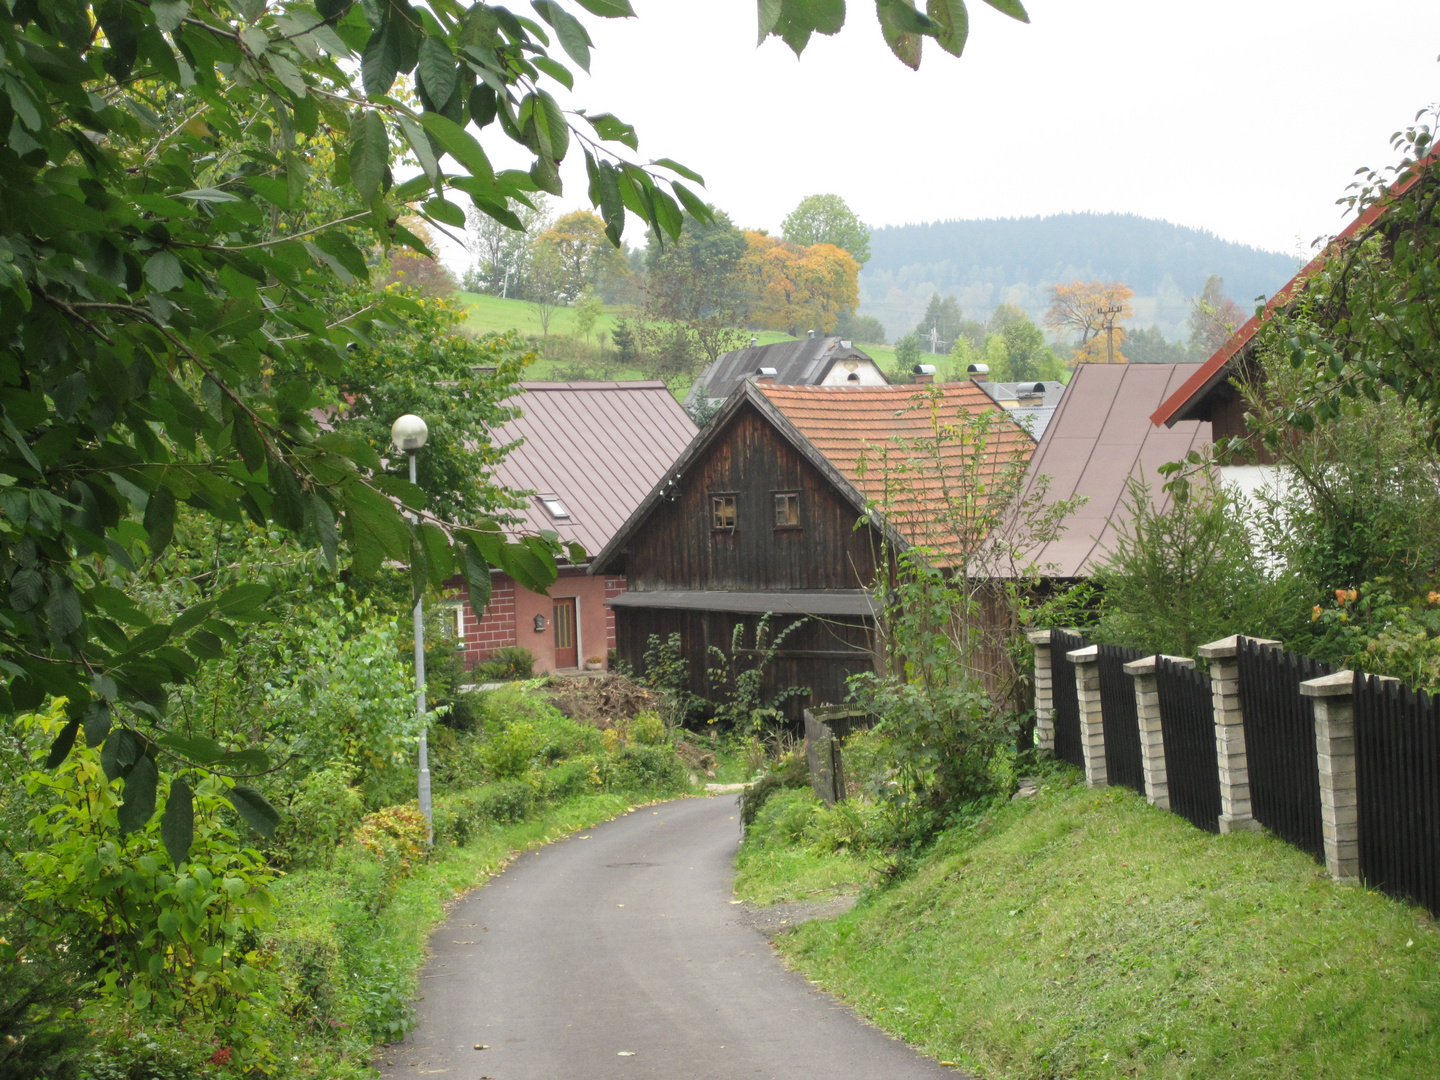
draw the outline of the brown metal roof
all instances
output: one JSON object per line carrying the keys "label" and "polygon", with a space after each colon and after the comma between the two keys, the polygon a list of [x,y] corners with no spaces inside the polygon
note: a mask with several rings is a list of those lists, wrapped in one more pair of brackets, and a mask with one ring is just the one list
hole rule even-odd
{"label": "brown metal roof", "polygon": [[[511,489],[537,492],[516,515],[523,519],[515,531],[532,533],[545,529],[557,531],[564,540],[580,542],[590,555],[600,552],[694,437],[697,427],[660,381],[575,383],[522,382],[523,394],[506,402],[519,407],[523,414],[493,432],[498,443],[524,439],[496,469],[495,480]],[[555,495],[570,513],[569,520],[552,517],[540,500],[539,495]]]}
{"label": "brown metal roof", "polygon": [[875,362],[871,356],[837,335],[819,335],[760,346],[750,346],[723,354],[697,378],[686,398],[686,404],[691,405],[700,400],[723,401],[762,367],[776,368],[775,384],[818,385],[836,363],[852,358]]}
{"label": "brown metal roof", "polygon": [[1204,421],[1178,421],[1168,428],[1155,427],[1149,415],[1202,367],[1197,364],[1080,364],[1031,461],[1026,489],[1028,495],[1041,475],[1050,477],[1049,498],[1056,501],[1081,493],[1089,500],[1064,520],[1065,532],[1038,552],[1037,561],[1046,575],[1062,578],[1084,577],[1095,570],[1114,541],[1117,527],[1131,520],[1125,503],[1127,478],[1143,473],[1159,511],[1170,506],[1157,468],[1211,442],[1211,424]]}

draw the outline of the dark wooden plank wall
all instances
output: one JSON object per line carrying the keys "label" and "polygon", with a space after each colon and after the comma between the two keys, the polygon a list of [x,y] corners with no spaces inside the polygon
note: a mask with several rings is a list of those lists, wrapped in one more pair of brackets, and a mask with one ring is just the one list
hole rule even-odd
{"label": "dark wooden plank wall", "polygon": [[[825,477],[749,405],[740,411],[687,475],[677,502],[661,504],[632,539],[627,549],[626,567],[630,591],[677,590],[808,590],[853,589],[869,586],[874,574],[874,530],[855,528],[859,512],[835,492]],[[733,532],[712,530],[710,496],[716,493],[737,493],[737,527]],[[774,528],[773,494],[799,491],[800,529]]]}
{"label": "dark wooden plank wall", "polygon": [[[847,692],[846,679],[852,674],[873,669],[870,629],[862,619],[811,618],[787,637],[767,671],[761,690],[767,698],[790,685],[809,686],[811,693],[786,703],[786,715],[798,721],[804,708],[845,702]],[[666,640],[671,633],[680,633],[683,652],[689,662],[689,690],[712,701],[726,697],[726,688],[710,685],[707,672],[711,644],[729,654],[735,625],[744,622],[744,649],[753,648],[758,615],[661,609],[616,608],[616,646],[619,655],[643,675],[645,654],[651,634]],[[770,620],[771,631],[778,632],[795,621],[793,617],[775,617]]]}

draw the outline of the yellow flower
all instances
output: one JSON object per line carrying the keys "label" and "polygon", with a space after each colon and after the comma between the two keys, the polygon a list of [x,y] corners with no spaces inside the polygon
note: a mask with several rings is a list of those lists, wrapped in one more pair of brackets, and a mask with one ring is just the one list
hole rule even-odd
{"label": "yellow flower", "polygon": [[1346,592],[1346,599],[1350,602],[1355,602],[1358,598],[1358,591],[1352,588]]}
{"label": "yellow flower", "polygon": [[1320,605],[1315,605],[1312,610],[1312,621],[1316,621],[1321,617],[1322,609]]}
{"label": "yellow flower", "polygon": [[1343,604],[1346,600],[1347,596],[1347,592],[1344,588],[1334,590],[1337,602]]}
{"label": "yellow flower", "polygon": [[1428,602],[1432,604],[1440,603],[1440,592],[1432,591],[1428,595]]}

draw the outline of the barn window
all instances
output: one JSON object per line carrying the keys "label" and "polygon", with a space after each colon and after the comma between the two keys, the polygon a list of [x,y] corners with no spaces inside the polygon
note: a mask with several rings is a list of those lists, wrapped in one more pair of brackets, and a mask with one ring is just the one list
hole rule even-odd
{"label": "barn window", "polygon": [[775,528],[800,528],[799,503],[799,493],[788,493],[774,493],[774,500]]}
{"label": "barn window", "polygon": [[734,530],[737,525],[737,515],[736,506],[737,498],[735,494],[711,495],[712,528],[716,530]]}

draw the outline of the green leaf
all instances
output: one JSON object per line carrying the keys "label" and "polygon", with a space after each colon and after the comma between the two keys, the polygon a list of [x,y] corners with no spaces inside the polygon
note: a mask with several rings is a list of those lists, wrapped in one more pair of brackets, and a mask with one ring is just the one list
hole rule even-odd
{"label": "green leaf", "polygon": [[229,801],[238,813],[252,829],[267,838],[272,837],[279,820],[279,814],[270,802],[254,788],[243,785],[236,785],[229,793]]}
{"label": "green leaf", "polygon": [[338,529],[331,509],[318,494],[311,494],[312,516],[327,565],[332,573],[337,569],[338,545]]}
{"label": "green leaf", "polygon": [[568,150],[569,138],[569,128],[562,109],[553,97],[545,90],[537,90],[535,96],[537,103],[532,113],[541,142],[542,154],[557,163],[562,162]]}
{"label": "green leaf", "polygon": [[262,610],[263,605],[272,592],[270,586],[264,584],[252,583],[233,586],[215,599],[218,613],[228,619],[241,620],[251,618]]}
{"label": "green leaf", "polygon": [[941,26],[941,30],[935,38],[940,47],[952,55],[958,57],[962,55],[968,35],[968,12],[963,0],[927,0],[927,14]]}
{"label": "green leaf", "polygon": [[576,0],[582,7],[594,14],[606,18],[633,17],[635,13],[628,0]]}
{"label": "green leaf", "polygon": [[448,537],[443,529],[433,523],[423,522],[417,528],[418,540],[423,551],[429,580],[431,585],[437,589],[441,589],[454,572],[455,562]]}
{"label": "green leaf", "polygon": [[669,158],[660,158],[652,161],[650,164],[666,168],[690,180],[703,186],[705,182],[702,176],[694,171]]}
{"label": "green leaf", "polygon": [[230,203],[244,201],[238,196],[213,187],[196,189],[180,193],[174,197],[213,203]]}
{"label": "green leaf", "polygon": [[782,0],[758,0],[758,29],[757,46],[763,44],[767,36],[774,32],[780,17],[782,8]]}
{"label": "green leaf", "polygon": [[464,210],[442,198],[434,198],[424,202],[423,211],[441,222],[459,228],[463,228],[466,222]]}
{"label": "green leaf", "polygon": [[417,66],[417,73],[421,85],[436,110],[442,109],[455,91],[459,80],[457,62],[444,40],[434,35],[426,35],[420,45]]}
{"label": "green leaf", "polygon": [[638,149],[638,136],[634,127],[610,113],[601,113],[592,115],[585,115],[585,119],[589,122],[601,139],[608,141],[617,141],[633,150]]}
{"label": "green leaf", "polygon": [[10,600],[16,610],[23,613],[31,610],[39,604],[45,595],[44,577],[38,570],[27,568],[17,571],[10,581]]}
{"label": "green leaf", "polygon": [[877,7],[883,37],[894,55],[903,63],[916,71],[920,65],[923,41],[922,33],[916,26],[914,0],[878,0]]}
{"label": "green leaf", "polygon": [[225,753],[215,764],[216,771],[227,774],[244,773],[262,773],[268,771],[270,764],[268,755],[260,748],[248,748],[241,750]]}
{"label": "green leaf", "polygon": [[378,492],[360,483],[350,483],[344,488],[345,525],[349,533],[354,567],[362,577],[373,575],[386,557],[404,562],[409,556],[410,530],[394,504]]}
{"label": "green leaf", "polygon": [[158,740],[159,744],[174,751],[181,757],[192,763],[200,765],[209,765],[219,760],[226,752],[223,746],[214,739],[204,735],[184,736],[174,733],[169,733]]}
{"label": "green leaf", "polygon": [[593,43],[583,25],[553,0],[532,0],[532,5],[545,21],[553,27],[564,50],[579,67],[588,73],[590,66],[590,49]]}
{"label": "green leaf", "polygon": [[1029,16],[1022,4],[1017,0],[984,0],[991,7],[1021,22],[1029,23]]}
{"label": "green leaf", "polygon": [[498,549],[500,567],[523,587],[542,595],[548,595],[548,590],[557,578],[558,572],[553,558],[546,560],[538,553],[524,543],[505,543]]}
{"label": "green leaf", "polygon": [[157,558],[169,544],[173,533],[176,505],[175,497],[171,491],[162,485],[151,493],[143,517],[143,525],[147,534],[147,541],[152,558]]}
{"label": "green leaf", "polygon": [[492,583],[490,567],[473,543],[466,541],[460,544],[461,560],[461,568],[467,584],[470,603],[473,611],[479,616],[489,604],[492,592]]}
{"label": "green leaf", "polygon": [[57,735],[53,742],[48,755],[45,768],[52,770],[59,766],[68,756],[75,742],[80,726],[80,721],[75,718],[66,723]]}
{"label": "green leaf", "polygon": [[613,245],[619,247],[626,220],[626,210],[615,167],[609,161],[600,161],[598,167],[599,203],[602,217],[606,224],[606,231]]}
{"label": "green leaf", "polygon": [[[440,176],[437,159],[428,137],[421,126],[409,116],[401,115],[398,121],[430,185],[438,183]],[[402,194],[400,187],[392,190],[392,197],[404,201],[406,196]],[[414,194],[418,194],[426,188],[423,184]]]}
{"label": "green leaf", "polygon": [[357,278],[364,280],[368,278],[369,270],[363,254],[359,249],[341,229],[335,228],[319,234],[314,239],[315,246],[335,260]]}
{"label": "green leaf", "polygon": [[488,158],[477,140],[459,125],[438,113],[425,113],[420,120],[435,137],[442,149],[452,157],[473,176],[493,180],[494,173]]}
{"label": "green leaf", "polygon": [[188,861],[194,837],[193,795],[187,782],[177,777],[172,780],[161,823],[161,840],[173,864],[177,868],[184,862]]}
{"label": "green leaf", "polygon": [[103,746],[111,729],[109,706],[104,701],[94,701],[87,707],[83,720],[83,727],[87,746],[93,749]]}
{"label": "green leaf", "polygon": [[166,292],[181,288],[184,284],[185,278],[183,267],[179,259],[171,251],[165,250],[152,255],[144,264],[144,273],[146,278],[154,288],[162,292]]}
{"label": "green leaf", "polygon": [[121,833],[126,834],[143,828],[155,814],[156,790],[159,776],[154,761],[147,756],[140,756],[125,778],[123,801],[118,811],[118,822]]}
{"label": "green leaf", "polygon": [[351,178],[362,200],[368,204],[379,192],[388,162],[388,136],[383,119],[377,111],[367,111],[358,123],[351,125],[351,144],[349,154]]}

